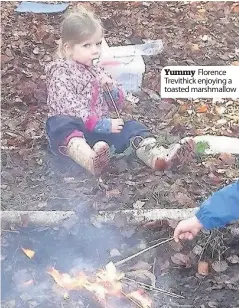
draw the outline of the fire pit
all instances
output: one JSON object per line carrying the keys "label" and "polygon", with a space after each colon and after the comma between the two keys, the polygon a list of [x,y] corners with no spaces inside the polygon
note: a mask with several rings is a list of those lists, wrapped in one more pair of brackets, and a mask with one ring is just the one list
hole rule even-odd
{"label": "fire pit", "polygon": [[[235,304],[238,298],[236,288],[238,264],[228,269],[228,277],[212,274],[206,278],[201,278],[196,276],[195,268],[186,266],[175,266],[181,260],[173,260],[181,254],[174,253],[177,247],[173,247],[167,228],[154,232],[148,232],[140,230],[136,232],[126,232],[126,227],[118,228],[103,225],[99,227],[94,226],[95,222],[81,215],[76,216],[73,212],[63,213],[53,212],[29,213],[28,217],[20,212],[5,212],[2,216],[2,249],[1,253],[2,267],[2,307],[7,308],[63,307],[68,308],[128,307],[154,308],[197,307],[206,302],[222,302],[224,307],[230,307],[223,304],[229,296]],[[226,290],[218,293],[218,284]],[[230,281],[230,274],[235,276]],[[181,257],[186,257],[182,253]]]}
{"label": "fire pit", "polygon": [[133,247],[138,245],[142,239],[138,234],[129,238],[123,237],[120,231],[112,227],[97,228],[91,224],[81,223],[78,219],[70,217],[65,221],[54,224],[47,221],[48,225],[39,225],[37,218],[34,224],[23,227],[11,228],[3,223],[7,229],[2,230],[2,304],[4,308],[25,307],[103,307],[114,307],[119,304],[124,307],[137,307],[148,308],[152,307],[152,296],[146,293],[149,285],[143,283],[139,285],[125,275],[121,268],[116,267],[113,262],[123,259],[119,251],[123,249],[123,256]]}

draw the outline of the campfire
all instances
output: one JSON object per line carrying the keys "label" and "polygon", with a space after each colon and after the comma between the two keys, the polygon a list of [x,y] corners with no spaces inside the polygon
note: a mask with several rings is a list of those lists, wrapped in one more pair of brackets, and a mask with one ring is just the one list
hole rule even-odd
{"label": "campfire", "polygon": [[[71,276],[66,273],[61,273],[57,269],[53,268],[49,269],[47,272],[54,280],[60,287],[68,291],[86,290],[93,294],[93,296],[103,307],[107,307],[107,300],[112,297],[122,298],[126,298],[136,305],[137,307],[146,308],[152,308],[152,301],[143,289],[139,289],[132,292],[128,292],[124,289],[122,280],[125,278],[125,274],[117,271],[117,270],[113,262],[109,262],[105,267],[105,269],[98,270],[94,276],[87,275],[83,272],[79,272],[76,276]],[[35,252],[29,249],[21,248],[28,258],[34,258]],[[30,284],[32,282],[27,281],[26,284]]]}
{"label": "campfire", "polygon": [[[17,304],[11,308],[21,307],[26,304],[32,306],[40,304],[47,308],[58,307],[75,307],[114,308],[118,306],[130,308],[131,307],[152,308],[157,306],[158,301],[164,302],[168,296],[180,299],[182,296],[159,288],[156,283],[170,287],[162,281],[157,281],[158,273],[151,253],[145,256],[146,252],[166,243],[172,240],[172,238],[157,239],[154,244],[143,249],[139,250],[139,236],[126,240],[121,237],[121,233],[112,228],[102,228],[95,232],[95,227],[90,225],[86,227],[75,223],[73,229],[62,229],[47,227],[31,227],[5,232],[3,241],[4,245],[2,254],[4,273],[3,279],[4,293],[3,301],[10,305],[12,300]],[[112,251],[117,248],[122,249],[117,256],[110,255]],[[107,237],[107,241],[102,241]]]}
{"label": "campfire", "polygon": [[[147,290],[153,290],[159,292],[178,298],[182,298],[182,296],[157,288],[154,286],[141,282],[136,281],[129,278],[123,272],[118,270],[117,267],[130,260],[149,250],[172,240],[171,238],[155,244],[116,263],[110,262],[100,269],[96,270],[94,274],[90,273],[90,274],[80,270],[73,275],[67,273],[63,273],[54,267],[47,270],[47,273],[54,279],[55,283],[65,291],[64,299],[69,297],[68,291],[83,291],[89,292],[96,301],[103,307],[113,307],[107,304],[113,299],[126,300],[131,302],[134,306],[142,308],[152,308],[152,301]],[[27,257],[31,259],[36,255],[35,252],[29,249],[22,248],[22,250]],[[132,283],[141,287],[138,289],[132,289]],[[28,281],[24,283],[29,286],[33,281]]]}

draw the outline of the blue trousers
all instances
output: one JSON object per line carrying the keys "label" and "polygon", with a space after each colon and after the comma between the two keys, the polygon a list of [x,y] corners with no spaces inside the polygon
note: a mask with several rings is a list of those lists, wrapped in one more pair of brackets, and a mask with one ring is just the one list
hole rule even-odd
{"label": "blue trousers", "polygon": [[85,125],[82,119],[70,116],[62,115],[59,115],[48,118],[46,125],[46,132],[48,136],[51,150],[55,153],[59,153],[58,148],[63,145],[64,141],[73,131],[77,130],[83,133],[87,143],[92,146],[99,141],[104,141],[110,145],[108,146],[114,146],[115,152],[118,153],[122,153],[129,147],[131,138],[138,136],[140,136],[144,138],[148,137],[153,136],[149,129],[142,124],[134,120],[126,121],[122,130],[120,133],[102,134],[101,133],[89,132],[85,127]]}

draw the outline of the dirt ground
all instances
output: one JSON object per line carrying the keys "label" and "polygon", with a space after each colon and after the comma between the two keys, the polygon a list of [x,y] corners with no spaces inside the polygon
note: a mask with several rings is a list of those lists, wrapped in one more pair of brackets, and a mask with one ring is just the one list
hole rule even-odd
{"label": "dirt ground", "polygon": [[[132,157],[113,159],[111,169],[99,180],[67,164],[58,161],[49,153],[44,128],[47,112],[44,67],[52,59],[52,55],[57,45],[62,15],[18,14],[13,11],[19,2],[3,2],[1,14],[2,20],[2,48],[1,52],[2,70],[2,140],[1,199],[2,210],[77,210],[86,208],[91,210],[133,208],[137,201],[145,202],[144,208],[159,208],[194,207],[219,188],[234,181],[238,176],[238,158],[221,156],[197,156],[193,162],[178,170],[162,172],[154,172]],[[126,112],[121,115],[126,119],[131,118],[139,120],[149,126],[154,133],[171,140],[178,140],[183,137],[204,134],[224,135],[239,137],[239,100],[226,99],[222,100],[201,99],[190,101],[185,99],[175,100],[160,100],[160,70],[167,65],[238,65],[239,46],[238,41],[238,6],[233,2],[165,2],[96,2],[82,3],[87,7],[93,9],[101,18],[106,30],[106,39],[110,46],[123,44],[142,43],[144,39],[162,39],[165,48],[160,55],[144,58],[146,69],[142,90],[138,95],[139,103],[129,106]],[[172,279],[174,286],[193,297],[193,301],[174,304],[172,302],[158,307],[232,307],[239,307],[237,288],[231,288],[225,283],[224,274],[231,278],[239,273],[238,264],[234,265],[230,265],[225,273],[213,273],[211,278],[195,278],[196,268],[184,271],[179,275],[178,268]],[[238,254],[230,240],[228,245],[230,254]],[[212,256],[210,254],[210,262],[217,261],[218,256]],[[199,286],[190,291],[192,284],[198,282]],[[77,1],[69,5],[73,8],[77,6]],[[166,258],[170,258],[172,253],[168,253]],[[212,288],[220,290],[211,292]]]}

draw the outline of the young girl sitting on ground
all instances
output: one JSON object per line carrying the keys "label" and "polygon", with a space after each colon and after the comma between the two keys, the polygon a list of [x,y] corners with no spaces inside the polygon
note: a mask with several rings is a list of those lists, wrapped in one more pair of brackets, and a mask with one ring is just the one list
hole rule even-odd
{"label": "young girl sitting on ground", "polygon": [[[47,101],[49,109],[48,119],[46,125],[46,129],[51,149],[54,154],[68,157],[94,175],[99,175],[108,165],[110,158],[110,147],[114,147],[116,153],[123,153],[130,145],[132,141],[135,145],[137,140],[136,156],[146,164],[153,169],[170,168],[188,161],[193,151],[194,144],[192,140],[187,140],[182,144],[176,144],[167,149],[158,145],[154,136],[143,124],[133,120],[124,122],[122,118],[110,118],[109,113],[113,108],[110,95],[112,96],[119,110],[124,106],[124,91],[104,71],[101,67],[94,65],[93,61],[100,57],[102,40],[104,35],[104,31],[100,21],[92,13],[83,8],[79,11],[68,15],[63,22],[58,53],[59,58],[51,63],[47,68],[47,79],[48,97]],[[110,94],[105,89],[110,88]]]}

